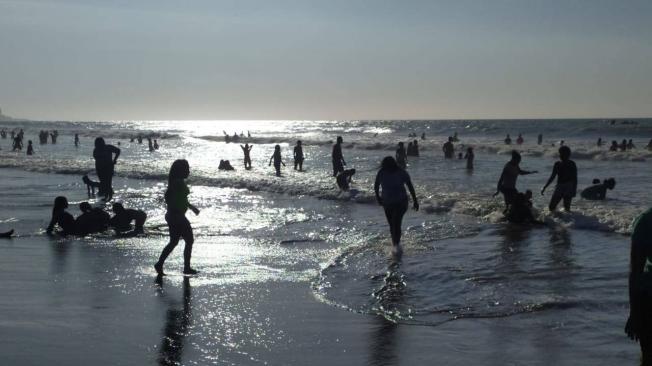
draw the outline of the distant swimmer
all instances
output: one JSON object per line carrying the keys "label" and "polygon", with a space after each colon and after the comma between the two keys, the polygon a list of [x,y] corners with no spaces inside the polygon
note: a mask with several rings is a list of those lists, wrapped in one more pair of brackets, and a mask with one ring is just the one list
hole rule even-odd
{"label": "distant swimmer", "polygon": [[626,151],[627,149],[627,140],[625,139],[624,138],[619,146],[619,150],[622,151]]}
{"label": "distant swimmer", "polygon": [[542,145],[543,139],[543,135],[541,134],[539,134],[537,138],[537,143],[538,145]]}
{"label": "distant swimmer", "polygon": [[601,147],[603,144],[602,138],[600,137],[599,137],[596,144],[598,146],[596,147]]}
{"label": "distant swimmer", "polygon": [[250,154],[251,150],[254,146],[247,143],[246,142],[244,146],[240,145],[241,149],[243,150],[244,156],[244,165],[245,169],[251,169],[251,161]]}
{"label": "distant swimmer", "polygon": [[201,212],[188,201],[189,189],[185,182],[191,172],[187,160],[182,159],[174,161],[170,169],[168,180],[168,187],[165,194],[165,200],[167,207],[165,218],[169,228],[170,241],[163,250],[157,262],[154,266],[158,275],[164,275],[163,268],[166,259],[178,244],[181,238],[185,240],[184,257],[184,268],[183,273],[189,275],[199,273],[190,266],[194,239],[193,230],[190,223],[185,215],[188,209],[189,209],[197,215]]}
{"label": "distant swimmer", "polygon": [[625,331],[629,338],[639,342],[641,350],[641,365],[646,366],[652,365],[652,275],[651,271],[652,245],[652,209],[648,209],[634,221],[631,242],[629,284],[629,316],[625,327]]}
{"label": "distant swimmer", "polygon": [[33,155],[34,153],[33,145],[31,140],[28,140],[28,145],[26,154],[29,155]]}
{"label": "distant swimmer", "polygon": [[232,171],[235,170],[233,166],[231,165],[229,160],[220,160],[218,167],[218,170]]}
{"label": "distant swimmer", "polygon": [[100,188],[100,183],[95,181],[93,181],[87,176],[89,175],[84,175],[82,178],[83,183],[86,185],[87,189],[88,197],[94,196],[95,194],[95,188]]}
{"label": "distant swimmer", "polygon": [[505,165],[497,184],[497,191],[493,196],[495,197],[499,193],[503,193],[506,208],[507,210],[518,192],[516,188],[516,183],[519,175],[526,175],[538,173],[537,171],[526,171],[521,169],[519,165],[521,161],[521,155],[515,150],[513,150],[511,160],[507,163]]}
{"label": "distant swimmer", "polygon": [[627,144],[626,148],[628,149],[626,150],[631,150],[636,148],[634,144],[632,139],[630,139]]}
{"label": "distant swimmer", "polygon": [[452,142],[459,142],[458,133],[456,132],[454,132],[454,135],[452,137]]}
{"label": "distant swimmer", "polygon": [[524,138],[523,140],[522,134],[519,133],[518,137],[517,138],[516,142],[518,145],[522,145],[524,142]]}
{"label": "distant swimmer", "polygon": [[247,133],[247,137],[250,138],[252,137],[250,132],[248,129]]}
{"label": "distant swimmer", "polygon": [[270,158],[269,165],[270,166],[271,166],[273,162],[276,173],[276,176],[279,177],[281,176],[281,165],[286,166],[284,162],[282,160],[281,149],[280,145],[275,145],[275,149],[274,152]]}
{"label": "distant swimmer", "polygon": [[619,148],[617,141],[613,140],[611,145],[609,149],[610,152],[617,152]]}
{"label": "distant swimmer", "polygon": [[408,197],[404,186],[407,186],[413,201],[413,209],[418,212],[419,206],[415,191],[408,173],[404,170],[400,168],[393,157],[389,156],[382,159],[381,168],[377,174],[374,185],[375,196],[379,204],[383,206],[390,230],[394,253],[399,255],[403,252],[400,243],[402,232],[401,226],[403,217],[407,210],[408,206]]}
{"label": "distant swimmer", "polygon": [[421,136],[422,141],[423,140],[426,140],[426,135],[424,131]]}
{"label": "distant swimmer", "polygon": [[398,145],[395,155],[395,158],[398,165],[401,169],[406,169],[407,167],[407,154],[403,142],[399,142]]}
{"label": "distant swimmer", "polygon": [[156,138],[155,140],[154,138],[153,145],[154,149],[157,150],[159,149],[159,145]]}
{"label": "distant swimmer", "polygon": [[453,144],[453,140],[452,136],[448,136],[448,141],[443,144],[442,149],[443,150],[445,159],[453,159],[454,157],[455,149]]}
{"label": "distant swimmer", "polygon": [[[80,140],[79,139],[79,135],[76,133],[75,132],[74,139],[74,145],[75,147],[79,147]],[[132,141],[133,143],[133,139],[132,137]]]}
{"label": "distant swimmer", "polygon": [[304,171],[302,167],[304,160],[304,156],[303,151],[302,144],[301,140],[298,140],[295,147],[294,148],[293,152],[294,162],[294,170]]}
{"label": "distant swimmer", "polygon": [[113,196],[112,181],[114,173],[114,168],[120,155],[121,150],[115,146],[106,144],[103,138],[99,137],[95,139],[95,148],[93,152],[93,156],[95,160],[96,172],[100,182],[100,185],[98,194],[104,196],[104,200],[108,201],[112,199]]}
{"label": "distant swimmer", "polygon": [[77,235],[84,236],[90,234],[103,232],[107,230],[109,225],[110,215],[100,208],[94,208],[87,202],[82,202],[79,206],[82,214],[75,219],[75,232]]}
{"label": "distant swimmer", "polygon": [[511,145],[512,141],[511,138],[509,134],[508,133],[505,139],[504,142],[506,145]]}
{"label": "distant swimmer", "polygon": [[58,132],[59,131],[55,130],[51,133],[50,132],[51,142],[52,144],[56,144],[57,142]]}
{"label": "distant swimmer", "polygon": [[352,176],[355,174],[356,170],[354,169],[347,169],[342,172],[340,172],[336,178],[336,182],[339,188],[343,191],[348,191],[350,188],[350,184],[352,180]]}
{"label": "distant swimmer", "polygon": [[467,170],[473,170],[474,168],[474,151],[472,147],[468,147],[466,153],[464,157],[465,160],[466,158],[466,166]]}
{"label": "distant swimmer", "polygon": [[69,207],[66,197],[60,196],[55,198],[52,212],[52,216],[49,224],[46,230],[47,234],[52,234],[54,230],[57,225],[61,230],[59,233],[63,235],[71,235],[75,234],[75,220],[73,216],[65,210]]}
{"label": "distant swimmer", "polygon": [[615,188],[616,182],[614,178],[605,179],[601,184],[600,179],[595,179],[592,186],[585,188],[581,193],[581,197],[588,200],[602,200],[606,199],[607,190],[612,190]]}
{"label": "distant swimmer", "polygon": [[4,129],[0,130],[0,136],[2,139],[6,139],[7,138],[7,134],[6,129],[2,128]]}
{"label": "distant swimmer", "polygon": [[147,214],[143,210],[129,209],[125,209],[121,203],[114,203],[112,206],[112,210],[114,215],[109,222],[109,226],[113,228],[117,233],[122,234],[129,232],[133,229],[131,223],[133,220],[136,226],[133,230],[133,234],[140,234],[144,232],[144,224],[147,218]]}
{"label": "distant swimmer", "polygon": [[571,150],[568,146],[563,146],[559,148],[559,154],[560,160],[554,164],[550,178],[541,190],[541,195],[543,195],[546,189],[552,182],[557,177],[557,184],[549,204],[549,210],[554,211],[561,200],[563,200],[564,209],[569,213],[573,197],[575,197],[577,189],[577,167],[574,161],[570,160]]}
{"label": "distant swimmer", "polygon": [[346,166],[346,163],[343,157],[342,150],[342,146],[343,140],[341,136],[338,136],[336,140],[336,144],[333,145],[332,152],[333,176],[336,177],[338,173],[344,171],[344,166]]}

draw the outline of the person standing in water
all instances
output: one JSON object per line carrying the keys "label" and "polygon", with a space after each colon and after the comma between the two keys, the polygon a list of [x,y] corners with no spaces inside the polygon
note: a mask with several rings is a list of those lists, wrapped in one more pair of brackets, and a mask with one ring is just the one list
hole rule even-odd
{"label": "person standing in water", "polygon": [[652,209],[648,209],[638,217],[634,223],[631,239],[629,285],[629,298],[630,312],[625,328],[625,332],[631,339],[639,342],[641,350],[641,366],[652,366],[652,241]]}
{"label": "person standing in water", "polygon": [[276,176],[279,177],[281,176],[281,165],[286,166],[284,162],[282,160],[281,150],[280,145],[275,145],[275,149],[273,155],[270,157],[269,166],[271,166],[273,161],[276,172]]}
{"label": "person standing in water", "polygon": [[33,155],[34,153],[33,147],[32,140],[28,140],[28,145],[26,154],[29,155]]}
{"label": "person standing in water", "polygon": [[516,188],[516,183],[519,175],[528,175],[537,173],[537,171],[526,171],[521,169],[519,165],[521,161],[521,155],[516,150],[512,150],[512,159],[505,165],[497,184],[497,191],[493,196],[495,197],[499,193],[503,193],[506,211],[518,192]]}
{"label": "person standing in water", "polygon": [[538,134],[537,140],[537,144],[540,145],[542,144],[543,140],[543,136],[542,134]]}
{"label": "person standing in water", "polygon": [[510,135],[508,133],[504,141],[504,143],[507,145],[511,145],[512,140],[511,139]]}
{"label": "person standing in water", "polygon": [[114,167],[120,155],[121,150],[113,145],[107,145],[102,137],[95,138],[95,148],[93,152],[93,156],[95,160],[96,173],[100,182],[100,186],[97,194],[105,196],[104,200],[108,201],[113,197],[112,180],[114,172]]}
{"label": "person standing in water", "polygon": [[400,168],[405,170],[407,166],[407,154],[403,142],[398,142],[398,147],[396,151],[396,161],[398,165]]}
{"label": "person standing in water", "polygon": [[245,169],[251,169],[251,163],[250,152],[254,145],[250,145],[246,142],[244,146],[240,145],[240,146],[243,151],[244,155],[244,165]]}
{"label": "person standing in water", "polygon": [[474,168],[474,152],[472,147],[469,147],[468,146],[467,151],[464,157],[466,160],[466,169],[469,170],[473,170]]}
{"label": "person standing in water", "polygon": [[173,162],[169,172],[168,181],[168,187],[165,194],[165,200],[167,207],[167,211],[165,217],[169,227],[170,240],[167,246],[163,250],[157,262],[154,267],[159,276],[164,275],[163,268],[164,262],[178,244],[182,237],[185,243],[184,254],[184,268],[183,273],[187,275],[197,274],[199,272],[191,268],[190,264],[194,239],[193,230],[190,223],[185,215],[188,209],[189,209],[197,215],[201,212],[188,201],[189,189],[185,182],[190,173],[188,161],[184,159],[180,159]]}
{"label": "person standing in water", "polygon": [[453,159],[455,150],[453,143],[453,137],[449,136],[447,142],[444,143],[442,149],[443,150],[445,159]]}
{"label": "person standing in water", "polygon": [[547,182],[541,190],[541,195],[544,195],[545,190],[557,176],[557,184],[554,192],[551,198],[549,206],[549,211],[554,211],[561,200],[563,199],[563,204],[566,211],[569,212],[570,210],[572,199],[576,195],[577,185],[577,168],[574,161],[570,160],[571,150],[568,146],[561,146],[559,150],[560,161],[556,162],[553,168],[552,174]]}
{"label": "person standing in water", "polygon": [[377,174],[374,185],[375,196],[379,204],[383,206],[390,229],[393,250],[396,255],[400,255],[402,251],[400,243],[402,232],[401,226],[403,217],[407,210],[408,206],[408,197],[405,188],[407,186],[413,201],[413,209],[418,212],[419,206],[415,191],[408,173],[399,167],[396,161],[393,157],[389,156],[382,159],[381,168]]}
{"label": "person standing in water", "polygon": [[302,167],[304,159],[304,157],[301,140],[298,140],[293,152],[294,154],[294,170],[296,170],[303,171]]}
{"label": "person standing in water", "polygon": [[79,143],[80,143],[79,137],[77,133],[75,133],[74,138],[74,145],[75,147],[79,147]]}
{"label": "person standing in water", "polygon": [[338,173],[344,171],[344,166],[346,166],[346,162],[344,160],[342,152],[342,144],[343,140],[341,136],[337,136],[336,143],[337,144],[333,145],[332,153],[333,177],[336,177]]}

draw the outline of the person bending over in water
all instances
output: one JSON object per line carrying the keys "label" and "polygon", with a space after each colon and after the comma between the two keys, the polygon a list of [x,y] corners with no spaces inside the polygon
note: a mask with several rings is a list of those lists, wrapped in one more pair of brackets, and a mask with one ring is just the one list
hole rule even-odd
{"label": "person bending over in water", "polygon": [[652,269],[651,265],[652,261],[652,209],[648,209],[636,219],[631,239],[630,269],[629,278],[629,298],[630,312],[625,328],[625,332],[631,339],[639,342],[642,354],[640,366],[652,366]]}
{"label": "person bending over in water", "polygon": [[87,202],[82,202],[79,206],[80,210],[82,213],[75,221],[75,230],[77,235],[83,236],[94,233],[104,232],[109,226],[110,215],[100,208],[94,208]]}
{"label": "person bending over in water", "polygon": [[532,210],[532,201],[531,203],[532,192],[528,190],[526,194],[522,193],[517,193],[514,197],[510,206],[505,216],[509,222],[519,224],[543,224],[542,222],[537,220],[533,215]]}
{"label": "person bending over in water", "polygon": [[499,193],[503,193],[505,204],[505,212],[506,212],[513,199],[518,192],[516,186],[517,179],[519,175],[527,175],[537,173],[537,171],[527,171],[520,169],[521,155],[516,150],[512,150],[512,159],[505,165],[497,184],[497,191],[493,196],[495,197]]}
{"label": "person bending over in water", "polygon": [[184,257],[184,268],[183,273],[190,275],[198,273],[197,271],[191,268],[190,264],[194,239],[192,227],[185,214],[188,209],[192,210],[197,216],[200,212],[198,209],[188,202],[189,189],[184,180],[188,177],[190,172],[188,162],[184,158],[173,162],[169,173],[167,190],[165,194],[165,201],[167,205],[167,210],[165,218],[169,226],[170,242],[163,250],[157,262],[154,267],[158,275],[164,275],[163,268],[164,262],[178,244],[181,238],[185,240]]}
{"label": "person bending over in water", "polygon": [[140,234],[144,232],[144,226],[147,216],[145,212],[141,210],[131,209],[125,209],[121,203],[114,203],[112,207],[114,214],[114,216],[110,219],[109,224],[118,234],[122,234],[132,230],[131,222],[135,220],[135,229],[133,230],[133,234]]}
{"label": "person bending over in water", "polygon": [[336,180],[336,182],[339,188],[343,191],[347,191],[350,189],[350,185],[352,178],[356,171],[355,169],[347,169],[337,175]]}
{"label": "person bending over in water", "polygon": [[400,168],[393,157],[389,156],[382,159],[381,168],[377,174],[374,186],[375,195],[378,202],[384,209],[385,213],[390,229],[391,238],[393,246],[393,250],[396,255],[400,255],[402,251],[400,243],[402,232],[401,226],[403,217],[407,210],[408,206],[408,197],[405,188],[406,185],[412,197],[414,210],[418,212],[419,206],[415,191],[408,173]]}
{"label": "person bending over in water", "polygon": [[66,197],[60,196],[55,198],[52,213],[52,217],[50,222],[46,230],[47,234],[52,234],[56,225],[57,225],[61,228],[60,234],[64,235],[70,235],[75,234],[75,220],[73,216],[65,210],[69,207]]}
{"label": "person bending over in water", "polygon": [[106,144],[103,138],[99,137],[95,139],[95,148],[93,152],[93,156],[95,160],[96,172],[100,182],[98,194],[104,196],[104,200],[108,201],[113,197],[112,180],[114,173],[114,167],[120,155],[121,150],[115,146]]}
{"label": "person bending over in water", "polygon": [[293,152],[294,154],[294,170],[296,170],[303,171],[302,167],[304,159],[304,157],[301,140],[298,140]]}
{"label": "person bending over in water", "polygon": [[346,162],[344,160],[342,152],[342,144],[343,140],[341,136],[338,136],[335,145],[333,145],[332,153],[333,175],[335,178],[339,172],[344,171],[344,166],[346,166]]}
{"label": "person bending over in water", "polygon": [[563,146],[559,148],[559,153],[560,161],[555,163],[550,178],[541,190],[541,195],[544,195],[545,190],[557,176],[557,184],[554,192],[551,198],[549,206],[550,211],[555,211],[558,204],[563,199],[564,208],[568,213],[570,210],[572,199],[576,195],[577,185],[577,168],[574,161],[570,160],[571,150],[568,146]]}
{"label": "person bending over in water", "polygon": [[593,185],[584,189],[581,193],[581,197],[588,200],[602,200],[606,199],[606,195],[607,189],[612,190],[615,188],[616,182],[614,178],[605,179],[601,184],[600,180],[596,179],[593,181]]}
{"label": "person bending over in water", "polygon": [[397,163],[401,169],[406,169],[407,165],[407,153],[403,142],[399,142],[398,145],[397,149],[395,154]]}
{"label": "person bending over in water", "polygon": [[250,145],[246,142],[244,146],[240,145],[240,146],[243,151],[244,155],[244,165],[245,169],[251,169],[251,163],[250,152],[254,145]]}
{"label": "person bending over in water", "polygon": [[281,176],[281,165],[286,166],[284,162],[282,161],[281,150],[280,145],[275,145],[275,149],[273,155],[270,157],[269,166],[271,166],[273,161],[273,163],[275,168],[277,178]]}

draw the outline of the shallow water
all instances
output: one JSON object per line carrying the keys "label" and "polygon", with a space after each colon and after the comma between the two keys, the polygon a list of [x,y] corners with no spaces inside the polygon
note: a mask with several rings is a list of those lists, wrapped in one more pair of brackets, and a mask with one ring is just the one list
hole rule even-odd
{"label": "shallow water", "polygon": [[[89,349],[96,349],[98,364],[324,364],[331,356],[345,364],[432,364],[432,360],[458,365],[481,361],[486,364],[634,364],[638,351],[622,332],[627,313],[628,230],[635,215],[649,205],[645,189],[650,181],[646,145],[649,120],[636,127],[584,121],[572,123],[472,121],[395,123],[387,122],[220,123],[128,122],[93,124],[54,122],[25,124],[27,137],[35,141],[38,128],[60,129],[58,145],[35,145],[35,157],[9,152],[9,140],[1,140],[0,229],[15,228],[19,237],[0,243],[2,278],[4,325],[18,340],[61,362],[75,363],[75,352],[62,342],[46,343],[62,332]],[[552,142],[562,137],[581,153],[590,151],[598,133],[605,140],[635,133],[638,150],[613,154],[598,151],[576,159],[580,172],[580,188],[596,177],[616,176],[618,184],[605,203],[577,200],[574,214],[541,214],[548,226],[534,229],[500,223],[501,199],[490,197],[509,150],[499,142],[508,133],[535,131],[547,125],[545,148],[525,141],[522,168],[541,173],[519,178],[519,187],[540,191],[554,162]],[[78,239],[48,239],[44,234],[54,196],[67,195],[74,215],[78,214],[75,204],[87,199],[80,175],[92,171],[91,142],[94,135],[106,135],[109,143],[121,142],[123,152],[115,171],[116,200],[148,212],[147,238],[115,239],[107,234]],[[390,256],[384,214],[374,203],[371,185],[381,157],[393,153],[394,143],[411,132],[427,131],[420,158],[410,160],[408,169],[417,188],[423,210],[406,214],[403,258],[399,262]],[[181,275],[181,248],[176,249],[165,267],[171,274],[162,285],[154,283],[152,264],[167,241],[162,198],[169,163],[182,156],[191,162],[191,199],[202,211],[198,217],[188,213],[197,237],[193,262],[202,274],[185,285]],[[345,136],[345,160],[358,170],[351,193],[339,193],[330,175],[330,142],[338,133]],[[441,140],[455,128],[463,142],[476,146],[476,170],[467,173],[463,160],[443,161],[440,151]],[[241,149],[220,137],[222,130],[252,131],[254,169],[241,170]],[[299,137],[305,140],[306,173],[291,170],[291,143]],[[276,141],[282,145],[287,165],[280,179],[266,163]],[[128,136],[137,133],[161,132],[160,150],[150,153],[145,144],[129,143]],[[14,360],[42,361],[4,345]],[[218,159],[230,159],[236,172],[217,172]],[[82,147],[72,147],[72,132],[82,132]],[[535,194],[535,204],[543,213],[548,198]],[[76,360],[94,359],[92,352]]]}

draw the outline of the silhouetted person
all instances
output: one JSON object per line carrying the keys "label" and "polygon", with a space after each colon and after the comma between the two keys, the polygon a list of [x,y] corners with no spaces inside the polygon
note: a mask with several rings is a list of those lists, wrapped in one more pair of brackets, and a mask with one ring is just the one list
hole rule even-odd
{"label": "silhouetted person", "polygon": [[170,169],[168,180],[168,186],[165,196],[165,200],[167,207],[167,212],[165,218],[169,226],[170,240],[169,244],[164,248],[157,262],[154,266],[158,275],[163,275],[163,266],[166,259],[178,244],[180,239],[183,238],[185,242],[184,255],[184,274],[195,274],[198,272],[191,268],[190,264],[194,239],[192,227],[185,214],[188,209],[192,210],[197,216],[200,212],[197,208],[188,202],[189,189],[184,180],[188,177],[190,172],[187,160],[182,159],[174,161]]}
{"label": "silhouetted person", "polygon": [[89,234],[102,232],[106,231],[109,225],[110,215],[100,208],[94,208],[87,202],[82,202],[79,206],[82,214],[75,219],[75,230],[77,235],[85,236]]}
{"label": "silhouetted person", "polygon": [[537,144],[540,145],[542,144],[543,140],[543,135],[541,134],[539,134],[537,138]]}
{"label": "silhouetted person", "polygon": [[454,156],[455,149],[454,148],[453,142],[453,138],[449,136],[448,141],[444,143],[442,149],[444,153],[444,157],[447,159],[452,159]]}
{"label": "silhouetted person", "polygon": [[350,189],[350,185],[352,178],[356,171],[355,169],[347,169],[342,172],[339,173],[336,178],[336,182],[339,188],[343,191],[347,191]]}
{"label": "silhouetted person", "polygon": [[602,138],[600,136],[597,141],[597,147],[601,147],[603,144]]}
{"label": "silhouetted person", "polygon": [[646,146],[648,150],[652,150],[652,138],[647,145],[648,146]]}
{"label": "silhouetted person", "polygon": [[518,145],[522,145],[524,142],[524,138],[523,140],[522,134],[519,133],[518,137],[517,138],[516,142]]}
{"label": "silhouetted person", "polygon": [[631,238],[630,271],[629,276],[629,300],[630,312],[625,328],[625,332],[631,339],[639,342],[641,350],[641,366],[652,366],[652,270],[649,258],[652,258],[652,209],[648,209],[637,218],[633,226],[633,232]]}
{"label": "silhouetted person", "polygon": [[[78,134],[76,133],[74,136],[74,145],[75,147],[79,147],[79,144],[80,142]],[[133,139],[132,140],[133,142]]]}
{"label": "silhouetted person", "polygon": [[511,145],[512,141],[511,138],[509,134],[508,133],[505,139],[504,142],[506,145]]}
{"label": "silhouetted person", "polygon": [[142,144],[143,138],[141,137],[143,136],[139,134],[137,137],[137,140],[138,144]]}
{"label": "silhouetted person", "polygon": [[413,142],[413,152],[412,156],[418,157],[419,155],[419,148],[418,141],[415,139]]}
{"label": "silhouetted person", "polygon": [[302,171],[303,162],[304,160],[304,156],[302,146],[302,141],[298,140],[293,152],[294,156],[294,170],[297,170]]}
{"label": "silhouetted person", "polygon": [[635,146],[632,139],[630,139],[627,144],[626,148],[628,149],[626,150],[630,150],[635,149]]}
{"label": "silhouetted person", "polygon": [[418,210],[419,207],[417,199],[409,174],[404,170],[400,168],[393,157],[389,156],[382,159],[381,168],[376,177],[374,187],[375,195],[378,202],[384,209],[389,226],[395,254],[399,255],[402,251],[400,243],[402,232],[401,226],[403,217],[407,210],[408,206],[408,197],[404,186],[407,186],[412,197],[414,210]]}
{"label": "silhouetted person", "polygon": [[617,141],[613,140],[609,150],[612,152],[614,152],[618,151],[619,147]]}
{"label": "silhouetted person", "polygon": [[454,132],[454,135],[452,137],[452,142],[459,142],[459,140],[457,132]]}
{"label": "silhouetted person", "polygon": [[75,220],[73,216],[65,210],[68,208],[68,202],[66,197],[60,196],[55,198],[53,207],[51,220],[46,230],[48,234],[52,233],[57,224],[61,230],[59,234],[66,235],[70,235],[75,234]]}
{"label": "silhouetted person", "polygon": [[546,189],[552,182],[557,177],[557,184],[554,192],[551,198],[549,206],[550,211],[554,211],[561,200],[563,199],[563,204],[566,211],[570,211],[571,204],[573,197],[575,197],[577,189],[577,168],[575,162],[570,159],[571,153],[571,149],[566,146],[559,147],[559,153],[560,161],[556,162],[553,167],[553,170],[549,179],[542,189],[541,194],[543,195]]}
{"label": "silhouetted person", "polygon": [[494,195],[494,198],[498,193],[502,193],[504,197],[504,201],[507,209],[518,192],[516,188],[516,183],[519,175],[527,175],[537,173],[537,171],[526,171],[521,169],[519,165],[521,161],[521,155],[515,150],[513,150],[511,160],[505,165],[497,184],[497,191]]}
{"label": "silhouetted person", "polygon": [[58,135],[58,131],[56,130],[54,130],[50,135],[52,143],[52,144],[56,144]]}
{"label": "silhouetted person", "polygon": [[95,160],[96,173],[100,182],[100,185],[98,194],[104,196],[106,201],[110,200],[113,196],[112,181],[114,173],[114,166],[117,162],[118,158],[120,155],[120,149],[112,145],[107,145],[102,137],[95,138],[95,148],[93,152],[93,156]]}
{"label": "silhouetted person", "polygon": [[600,180],[594,180],[593,185],[584,189],[581,193],[581,197],[588,200],[602,200],[606,199],[606,193],[608,189],[612,191],[615,187],[616,183],[614,178],[609,178],[600,183]]}
{"label": "silhouetted person", "polygon": [[534,217],[532,212],[531,191],[528,190],[529,195],[522,193],[517,193],[514,197],[505,215],[507,220],[512,223],[521,224],[543,224]]}
{"label": "silhouetted person", "polygon": [[270,158],[269,165],[270,166],[271,166],[273,162],[276,173],[276,176],[279,177],[281,176],[281,165],[286,166],[284,162],[282,160],[281,150],[280,145],[275,145],[275,149],[274,152]]}
{"label": "silhouetted person", "polygon": [[409,141],[406,150],[406,155],[409,156],[414,156],[414,147],[413,142]]}
{"label": "silhouetted person", "polygon": [[13,137],[13,147],[12,151],[22,150],[23,146],[22,137],[21,139],[20,135],[16,135],[18,136]]}
{"label": "silhouetted person", "polygon": [[26,154],[28,155],[32,155],[34,154],[33,145],[31,140],[28,140],[28,145]]}
{"label": "silhouetted person", "polygon": [[406,169],[407,165],[407,155],[403,142],[399,142],[398,145],[395,155],[395,158],[398,165],[401,169]]}
{"label": "silhouetted person", "polygon": [[342,172],[344,170],[344,166],[346,166],[346,162],[344,160],[342,152],[342,144],[343,140],[341,136],[338,136],[332,150],[333,177],[336,177],[338,173]]}
{"label": "silhouetted person", "polygon": [[421,139],[424,140],[426,139],[426,135],[424,131],[421,136]]}
{"label": "silhouetted person", "polygon": [[627,149],[627,140],[625,139],[624,138],[619,146],[619,150],[622,151],[626,151]]}
{"label": "silhouetted person", "polygon": [[235,170],[233,166],[231,165],[229,160],[220,160],[218,167],[218,170],[232,171]]}
{"label": "silhouetted person", "polygon": [[125,233],[132,230],[131,222],[135,221],[135,227],[133,230],[133,234],[139,234],[144,232],[144,224],[147,218],[147,216],[145,212],[141,210],[131,209],[125,209],[121,203],[113,203],[112,208],[114,215],[109,221],[109,225],[118,233]]}
{"label": "silhouetted person", "polygon": [[6,139],[7,135],[7,133],[5,129],[1,129],[3,130],[0,130],[0,136],[2,139]]}
{"label": "silhouetted person", "polygon": [[254,145],[250,145],[246,142],[244,146],[240,145],[240,146],[243,151],[244,155],[244,165],[245,169],[251,169],[251,163],[250,152]]}
{"label": "silhouetted person", "polygon": [[159,145],[156,138],[155,140],[154,138],[153,145],[154,149],[157,150],[159,149]]}
{"label": "silhouetted person", "polygon": [[472,147],[469,147],[468,146],[467,151],[464,157],[466,160],[466,166],[467,170],[473,170],[474,168],[474,152]]}
{"label": "silhouetted person", "polygon": [[147,137],[148,144],[148,148],[149,152],[153,152],[154,150],[153,142],[151,138],[149,137]]}

